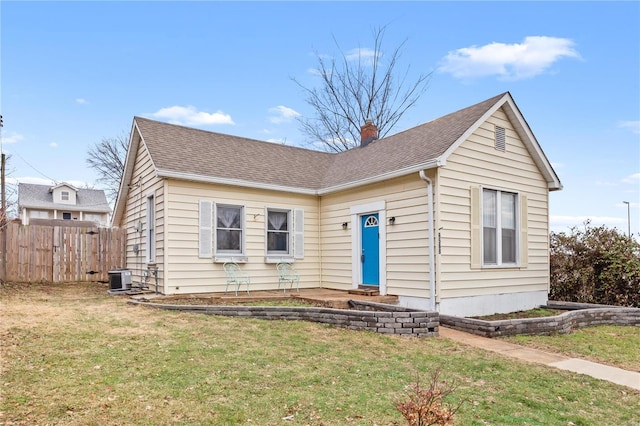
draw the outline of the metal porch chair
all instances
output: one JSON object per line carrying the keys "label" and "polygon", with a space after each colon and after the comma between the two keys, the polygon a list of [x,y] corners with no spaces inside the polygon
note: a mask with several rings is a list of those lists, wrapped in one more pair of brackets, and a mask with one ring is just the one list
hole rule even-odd
{"label": "metal porch chair", "polygon": [[245,283],[247,294],[249,294],[250,278],[249,274],[241,269],[239,265],[235,262],[225,262],[223,266],[226,276],[226,280],[225,295],[227,292],[230,284],[235,287],[235,295],[237,296],[241,285]]}

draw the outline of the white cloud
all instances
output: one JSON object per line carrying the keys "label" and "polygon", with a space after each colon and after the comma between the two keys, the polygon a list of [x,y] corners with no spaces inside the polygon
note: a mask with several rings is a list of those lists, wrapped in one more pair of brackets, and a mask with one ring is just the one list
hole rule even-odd
{"label": "white cloud", "polygon": [[52,185],[55,183],[54,182],[48,179],[36,177],[31,177],[25,176],[27,177],[21,177],[15,178],[15,183],[26,183],[44,185]]}
{"label": "white cloud", "polygon": [[285,145],[287,144],[287,142],[286,138],[268,138],[270,139],[266,139],[266,142],[278,144]]}
{"label": "white cloud", "polygon": [[624,183],[633,184],[640,184],[640,173],[634,173],[622,179],[623,184]]}
{"label": "white cloud", "polygon": [[91,183],[86,181],[72,180],[65,180],[65,182],[77,188],[81,188],[94,189],[95,187],[96,186]]}
{"label": "white cloud", "polygon": [[597,180],[596,179],[595,184],[596,186],[601,187],[608,187],[617,186],[618,184],[619,183],[609,181]]}
{"label": "white cloud", "polygon": [[622,128],[629,129],[632,133],[636,134],[640,134],[640,121],[619,121],[618,126]]}
{"label": "white cloud", "polygon": [[364,64],[372,64],[374,59],[376,55],[380,55],[380,52],[376,53],[376,51],[372,49],[366,48],[356,48],[351,50],[345,54],[345,58],[349,61],[355,61],[360,60]]}
{"label": "white cloud", "polygon": [[289,122],[298,117],[302,115],[294,110],[285,106],[280,105],[269,109],[269,113],[274,114],[268,118],[273,124],[279,124]]}
{"label": "white cloud", "polygon": [[574,49],[574,42],[569,39],[543,36],[529,36],[521,43],[508,44],[495,42],[482,46],[473,46],[450,51],[442,61],[439,71],[452,74],[455,78],[464,78],[483,77],[495,75],[503,79],[512,80],[531,78],[544,72],[555,62],[565,57],[580,58],[580,54]]}
{"label": "white cloud", "polygon": [[82,98],[76,98],[75,101],[77,104],[87,104],[89,103],[86,99]]}
{"label": "white cloud", "polygon": [[8,144],[17,143],[23,140],[24,136],[15,132],[11,132],[8,136],[2,136],[2,143],[4,144]]}
{"label": "white cloud", "polygon": [[168,121],[169,123],[183,125],[198,125],[235,124],[230,115],[226,114],[221,111],[218,111],[214,113],[199,111],[193,106],[174,106],[163,108],[154,113],[148,114],[147,115],[157,119]]}
{"label": "white cloud", "polygon": [[57,148],[58,146],[59,145],[55,142],[52,142],[48,145],[53,148]]}

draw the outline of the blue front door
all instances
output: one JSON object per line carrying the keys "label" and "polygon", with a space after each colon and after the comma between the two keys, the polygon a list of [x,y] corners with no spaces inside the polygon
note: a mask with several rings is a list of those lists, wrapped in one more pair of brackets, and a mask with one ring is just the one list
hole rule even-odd
{"label": "blue front door", "polygon": [[361,243],[362,251],[361,255],[362,271],[362,284],[367,285],[379,285],[379,232],[378,213],[365,215],[361,217]]}

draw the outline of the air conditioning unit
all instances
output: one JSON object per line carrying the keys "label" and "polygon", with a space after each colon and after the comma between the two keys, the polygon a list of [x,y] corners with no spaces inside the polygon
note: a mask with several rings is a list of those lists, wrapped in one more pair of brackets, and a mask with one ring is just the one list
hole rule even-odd
{"label": "air conditioning unit", "polygon": [[132,278],[131,271],[127,269],[108,270],[109,280],[109,287],[110,291],[121,291],[130,290],[132,286]]}

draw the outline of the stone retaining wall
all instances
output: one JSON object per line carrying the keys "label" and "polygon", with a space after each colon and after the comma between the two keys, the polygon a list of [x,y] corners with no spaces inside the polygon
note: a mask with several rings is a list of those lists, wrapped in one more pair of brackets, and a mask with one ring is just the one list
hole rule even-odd
{"label": "stone retaining wall", "polygon": [[556,316],[536,318],[490,321],[444,315],[440,315],[440,325],[486,337],[493,337],[517,335],[546,335],[558,333],[562,334],[567,333],[576,328],[600,325],[617,325],[640,326],[640,308],[623,308],[599,307],[601,308],[582,309],[563,313]]}
{"label": "stone retaining wall", "polygon": [[418,337],[425,337],[438,336],[439,320],[439,314],[435,312],[414,310],[378,303],[350,301],[350,305],[358,308],[358,310],[306,307],[241,306],[199,305],[174,305],[132,300],[129,303],[142,305],[162,309],[218,315],[255,318],[269,320],[303,320],[317,322],[355,330],[365,330],[374,331],[379,333]]}

